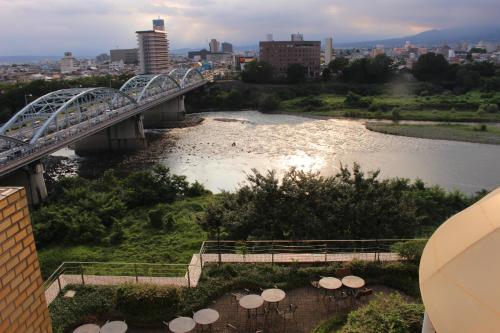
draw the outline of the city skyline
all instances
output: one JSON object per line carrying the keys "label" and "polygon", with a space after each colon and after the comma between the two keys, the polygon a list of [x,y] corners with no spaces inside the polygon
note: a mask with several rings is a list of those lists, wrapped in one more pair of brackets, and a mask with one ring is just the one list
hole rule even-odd
{"label": "city skyline", "polygon": [[[69,5],[61,0],[53,0],[42,3],[31,0],[16,2],[0,0],[0,56],[25,55],[58,55],[70,49],[76,55],[94,55],[115,48],[132,48],[137,46],[135,31],[149,28],[151,20],[159,16],[166,20],[166,28],[171,38],[172,49],[195,48],[205,45],[212,38],[229,41],[235,45],[255,45],[259,40],[264,40],[267,33],[273,33],[275,40],[287,40],[291,33],[302,32],[307,40],[320,40],[333,35],[336,42],[347,42],[412,35],[429,29],[478,24],[496,24],[497,14],[500,10],[500,3],[484,0],[473,3],[461,0],[455,1],[444,0],[406,1],[385,0],[374,4],[359,0],[350,1],[349,4],[324,0],[302,1],[292,3],[280,0],[271,2],[257,1],[250,7],[244,2],[239,0],[228,3],[218,0],[203,1],[199,0],[185,1],[178,0],[142,2],[138,3],[130,0],[87,1]],[[311,15],[301,15],[309,10]]]}

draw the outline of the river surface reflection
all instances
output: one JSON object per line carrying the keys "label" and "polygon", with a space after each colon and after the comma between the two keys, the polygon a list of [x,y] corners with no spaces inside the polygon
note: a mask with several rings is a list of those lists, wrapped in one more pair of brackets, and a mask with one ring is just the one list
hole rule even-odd
{"label": "river surface reflection", "polygon": [[285,115],[273,115],[250,111],[243,112],[218,112],[198,114],[206,119],[202,124],[194,127],[169,130],[169,134],[174,142],[174,146],[158,155],[159,161],[169,167],[173,173],[186,175],[190,181],[197,180],[213,191],[233,190],[241,184],[252,168],[262,171],[273,169],[280,174],[291,167],[309,171],[317,171],[324,175],[332,175],[338,172],[340,163],[347,164],[358,162],[365,171],[380,169],[382,177],[393,177],[420,178],[430,184],[438,184],[448,189],[459,189],[468,193],[472,193],[483,188],[490,189],[500,186],[500,146],[446,141],[440,141],[384,135],[366,130],[362,122],[357,121],[330,119],[316,119]]}
{"label": "river surface reflection", "polygon": [[279,176],[292,167],[307,171],[315,171],[327,176],[337,174],[341,163],[352,166],[354,162],[359,163],[365,172],[380,169],[382,177],[422,178],[428,185],[437,184],[449,190],[458,189],[470,194],[482,189],[490,190],[500,186],[500,145],[489,145],[450,141],[421,139],[387,135],[369,131],[364,127],[364,121],[332,119],[318,119],[287,115],[265,114],[255,111],[240,111],[236,112],[213,112],[194,115],[206,119],[199,126],[150,132],[154,138],[147,149],[129,154],[114,154],[99,155],[92,158],[78,158],[71,149],[64,149],[53,155],[67,157],[65,170],[56,172],[60,174],[79,174],[92,177],[111,167],[125,173],[158,163],[168,166],[173,173],[186,176],[189,181],[198,181],[214,192],[225,190],[232,191],[245,181],[246,176],[254,168],[260,171],[275,170]]}

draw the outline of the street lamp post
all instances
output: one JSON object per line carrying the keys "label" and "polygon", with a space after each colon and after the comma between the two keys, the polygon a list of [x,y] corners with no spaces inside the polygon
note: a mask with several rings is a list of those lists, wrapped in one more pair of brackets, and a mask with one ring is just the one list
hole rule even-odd
{"label": "street lamp post", "polygon": [[28,97],[32,97],[34,95],[30,94],[26,94],[25,92],[24,96],[25,100],[25,106],[29,105],[28,104]]}

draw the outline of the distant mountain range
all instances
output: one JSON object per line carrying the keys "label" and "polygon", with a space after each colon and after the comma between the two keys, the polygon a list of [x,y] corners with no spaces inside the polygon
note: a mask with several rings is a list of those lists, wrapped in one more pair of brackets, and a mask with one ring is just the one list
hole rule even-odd
{"label": "distant mountain range", "polygon": [[444,44],[468,43],[473,44],[481,41],[488,42],[500,42],[500,26],[470,26],[466,27],[461,27],[445,29],[436,29],[425,31],[415,35],[397,38],[369,41],[336,43],[335,46],[339,48],[369,48],[378,45],[382,45],[385,47],[394,47],[404,45],[405,41],[410,41],[412,44],[429,47],[436,46],[440,46]]}

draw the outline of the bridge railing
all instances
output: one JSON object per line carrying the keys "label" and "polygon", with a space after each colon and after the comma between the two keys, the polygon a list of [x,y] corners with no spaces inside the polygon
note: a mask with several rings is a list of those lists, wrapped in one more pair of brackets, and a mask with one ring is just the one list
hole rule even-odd
{"label": "bridge railing", "polygon": [[275,240],[241,241],[224,240],[218,241],[205,241],[199,253],[201,267],[204,263],[211,262],[234,262],[240,260],[252,262],[286,262],[299,261],[310,262],[333,261],[342,261],[354,258],[368,261],[401,259],[396,254],[392,253],[391,247],[396,243],[411,240],[409,239],[371,239],[369,240]]}

